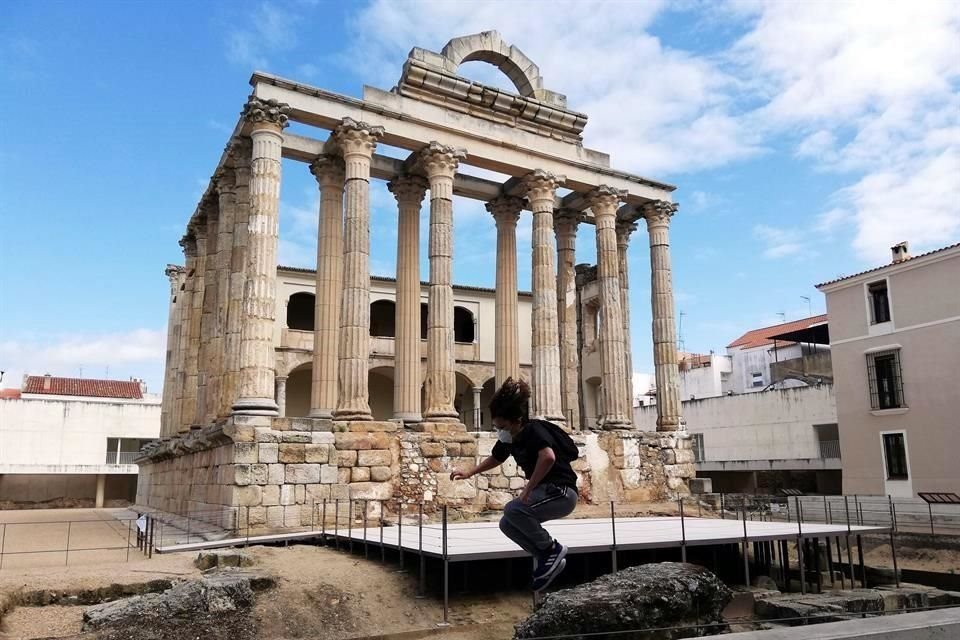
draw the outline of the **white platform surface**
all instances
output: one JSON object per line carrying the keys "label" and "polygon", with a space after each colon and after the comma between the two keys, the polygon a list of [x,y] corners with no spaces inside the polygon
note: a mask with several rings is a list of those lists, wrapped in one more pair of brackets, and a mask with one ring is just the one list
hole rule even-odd
{"label": "white platform surface", "polygon": [[[627,517],[615,519],[617,550],[668,548],[678,548],[686,541],[686,546],[700,546],[741,543],[744,538],[744,521],[698,518],[685,518],[682,525],[679,517]],[[502,534],[496,522],[448,524],[447,549],[448,560],[452,562],[526,556],[525,552]],[[571,554],[610,551],[613,543],[613,527],[608,519],[565,519],[545,523],[544,527],[558,540],[567,546]],[[778,540],[796,540],[799,534],[803,538],[845,537],[848,533],[847,525],[804,523],[799,528],[797,523],[746,521],[746,538],[751,542]],[[397,548],[400,542],[405,550],[417,553],[420,548],[419,526],[405,522],[402,527],[392,526],[382,529],[383,542],[389,548]],[[425,555],[439,557],[443,555],[442,525],[433,523],[423,527],[422,549]],[[363,529],[341,530],[336,533],[338,538],[364,542]],[[883,527],[850,526],[849,535],[884,532],[889,530]],[[379,526],[369,526],[365,539],[377,547],[380,543],[381,533]],[[330,536],[334,533],[328,528],[326,534]]]}

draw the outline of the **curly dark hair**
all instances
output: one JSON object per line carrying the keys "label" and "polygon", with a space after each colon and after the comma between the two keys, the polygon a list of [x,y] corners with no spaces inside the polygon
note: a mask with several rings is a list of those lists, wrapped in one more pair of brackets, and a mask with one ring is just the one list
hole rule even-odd
{"label": "curly dark hair", "polygon": [[516,380],[510,376],[495,393],[489,405],[492,418],[500,418],[510,420],[519,420],[526,423],[529,416],[529,407],[530,389],[528,384],[522,380]]}

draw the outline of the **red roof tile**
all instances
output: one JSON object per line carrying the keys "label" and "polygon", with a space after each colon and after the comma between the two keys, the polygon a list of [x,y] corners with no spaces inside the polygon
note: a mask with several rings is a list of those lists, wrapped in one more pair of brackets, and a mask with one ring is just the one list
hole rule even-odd
{"label": "red roof tile", "polygon": [[[727,348],[740,347],[746,349],[769,345],[773,345],[773,340],[769,337],[783,333],[807,328],[813,325],[827,321],[828,316],[824,314],[803,319],[749,331],[728,345]],[[790,343],[780,341],[778,344],[785,345]]]}
{"label": "red roof tile", "polygon": [[27,394],[40,394],[130,399],[143,399],[140,383],[136,381],[126,381],[54,377],[50,376],[28,376],[22,391]]}
{"label": "red roof tile", "polygon": [[19,399],[21,395],[21,391],[19,389],[9,388],[0,389],[0,399]]}

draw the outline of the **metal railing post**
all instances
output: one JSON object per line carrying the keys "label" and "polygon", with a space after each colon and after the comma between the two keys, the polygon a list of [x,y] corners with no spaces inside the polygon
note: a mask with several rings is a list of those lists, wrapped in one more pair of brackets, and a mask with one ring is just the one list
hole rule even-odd
{"label": "metal railing post", "polygon": [[353,512],[353,502],[352,497],[348,501],[348,547],[349,553],[353,554],[353,539],[352,534]]}
{"label": "metal railing post", "polygon": [[931,532],[931,536],[935,538],[935,533],[933,516],[932,511],[932,503],[928,502],[928,509],[929,517]]}
{"label": "metal railing post", "polygon": [[425,557],[423,553],[423,502],[421,501],[419,505],[419,516],[418,521],[419,525],[418,540],[419,562],[419,583],[418,588],[419,590],[418,597],[421,598],[425,596],[425,582],[426,578],[425,563]]}
{"label": "metal railing post", "polygon": [[806,575],[804,557],[802,527],[802,512],[799,511],[800,507],[799,495],[797,498],[798,514],[797,525],[798,523],[797,546],[798,559],[800,575],[801,594],[806,595]]}
{"label": "metal railing post", "polygon": [[612,572],[615,573],[618,571],[617,545],[616,534],[615,503],[611,500],[610,505],[611,520],[612,542],[611,550],[612,566]]}
{"label": "metal railing post", "polygon": [[384,502],[379,500],[380,508],[380,516],[379,520],[380,530],[379,540],[381,551],[381,561],[384,565],[386,561],[385,553],[384,534]]}
{"label": "metal railing post", "polygon": [[682,498],[678,498],[681,524],[681,561],[685,563],[687,562],[687,556],[685,532],[685,523],[683,502]]}
{"label": "metal railing post", "polygon": [[[900,588],[900,580],[897,562],[895,536],[896,531],[895,508],[892,502],[892,497],[890,502],[892,523],[890,531],[890,542],[895,581],[897,588]],[[859,535],[858,537],[858,547],[859,545]],[[862,556],[862,551],[860,553]]]}
{"label": "metal railing post", "polygon": [[322,503],[321,526],[321,542],[325,547],[326,543],[326,520],[327,504],[327,500],[328,499],[324,498]]}
{"label": "metal railing post", "polygon": [[398,542],[397,544],[399,556],[399,572],[404,572],[404,554],[402,542],[402,502],[399,498],[397,502],[398,508]]}
{"label": "metal railing post", "polygon": [[443,616],[443,625],[447,627],[448,623],[449,600],[449,571],[448,548],[448,515],[447,506],[445,503],[442,508],[442,541],[443,563],[443,589],[444,593]]}
{"label": "metal railing post", "polygon": [[70,543],[72,525],[72,521],[68,521],[68,527],[66,543],[65,556],[65,566],[68,566],[69,557]]}
{"label": "metal railing post", "polygon": [[743,550],[744,570],[745,584],[748,588],[750,585],[749,554],[749,547],[747,525],[747,510],[745,500],[742,506],[743,528]]}
{"label": "metal railing post", "polygon": [[335,547],[338,552],[340,547],[339,542],[339,504],[340,500],[338,497],[335,501],[335,529],[334,533],[335,543]]}
{"label": "metal railing post", "polygon": [[148,517],[148,527],[149,531],[148,546],[148,558],[152,559],[154,548],[154,540],[155,518],[151,517]]}
{"label": "metal railing post", "polygon": [[365,559],[369,559],[369,550],[367,538],[368,514],[367,516],[368,506],[368,501],[364,499],[363,504],[363,527],[364,549],[364,553]]}
{"label": "metal railing post", "polygon": [[721,519],[725,519],[725,497],[723,492],[721,492],[720,495],[720,503]]}

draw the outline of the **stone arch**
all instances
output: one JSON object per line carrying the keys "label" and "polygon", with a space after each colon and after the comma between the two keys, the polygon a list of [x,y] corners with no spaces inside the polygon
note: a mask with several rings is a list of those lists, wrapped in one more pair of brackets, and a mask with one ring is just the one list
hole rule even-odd
{"label": "stone arch", "polygon": [[369,403],[374,420],[383,421],[392,419],[394,411],[393,404],[394,369],[391,365],[371,366],[368,372]]}
{"label": "stone arch", "polygon": [[506,43],[497,31],[486,31],[481,33],[454,38],[445,45],[441,52],[451,65],[450,71],[455,73],[462,63],[472,61],[483,61],[498,67],[512,82],[521,96],[533,98],[539,98],[543,88],[543,81],[537,66],[519,49]]}
{"label": "stone arch", "polygon": [[309,416],[311,398],[312,376],[312,362],[307,362],[298,365],[289,371],[287,378],[286,392],[285,416],[289,418]]}

